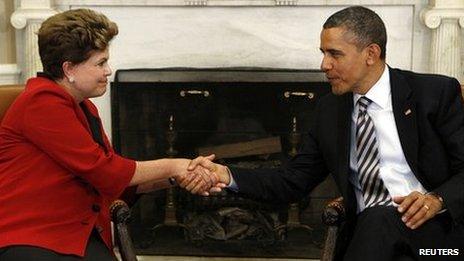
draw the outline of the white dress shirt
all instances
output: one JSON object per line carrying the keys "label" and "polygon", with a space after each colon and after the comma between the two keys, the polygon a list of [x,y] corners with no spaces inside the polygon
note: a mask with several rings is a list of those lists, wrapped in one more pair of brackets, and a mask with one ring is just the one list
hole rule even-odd
{"label": "white dress shirt", "polygon": [[[381,77],[369,91],[364,95],[373,102],[367,107],[367,112],[373,121],[375,127],[377,140],[379,147],[380,169],[379,174],[386,188],[389,192],[391,197],[400,196],[405,196],[414,191],[425,193],[427,192],[422,185],[413,174],[405,158],[403,150],[401,146],[392,107],[391,89],[389,73],[389,69],[386,65],[384,71]],[[351,130],[350,161],[351,174],[348,178],[354,187],[358,205],[358,212],[364,211],[365,206],[363,197],[357,174],[356,131],[356,123],[359,109],[357,105],[357,100],[362,96],[354,93],[353,97],[354,101],[354,108],[352,113]]]}

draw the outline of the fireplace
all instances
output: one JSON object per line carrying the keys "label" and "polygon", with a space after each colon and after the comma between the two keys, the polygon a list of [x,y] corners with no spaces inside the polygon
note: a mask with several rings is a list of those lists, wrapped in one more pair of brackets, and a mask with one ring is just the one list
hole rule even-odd
{"label": "fireplace", "polygon": [[[140,160],[168,157],[195,157],[199,154],[216,153],[219,162],[230,165],[252,168],[277,167],[286,162],[296,152],[301,140],[301,134],[308,128],[316,101],[331,89],[320,71],[256,68],[222,68],[208,69],[168,68],[164,69],[147,69],[119,70],[111,86],[113,145],[121,155]],[[320,221],[321,209],[326,201],[338,196],[333,182],[329,179],[299,203],[279,205],[242,198],[226,191],[209,197],[194,196],[180,189],[172,189],[143,195],[133,208],[132,237],[139,254],[223,256],[257,256],[318,258],[325,230]]]}

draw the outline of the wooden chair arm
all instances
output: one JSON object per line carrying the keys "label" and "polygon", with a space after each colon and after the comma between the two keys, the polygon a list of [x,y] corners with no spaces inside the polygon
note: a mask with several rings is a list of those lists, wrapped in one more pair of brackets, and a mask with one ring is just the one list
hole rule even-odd
{"label": "wooden chair arm", "polygon": [[343,203],[343,199],[344,198],[340,197],[329,202],[324,209],[322,216],[322,220],[326,225],[331,226],[338,226],[344,221],[345,217],[345,209]]}
{"label": "wooden chair arm", "polygon": [[131,215],[130,210],[128,206],[124,201],[120,200],[116,200],[111,204],[110,209],[110,213],[114,224],[115,232],[115,237],[116,245],[118,246],[122,261],[137,261],[134,248],[133,243],[130,237],[129,231],[127,226],[130,221]]}
{"label": "wooden chair arm", "polygon": [[345,217],[345,211],[343,203],[343,199],[344,198],[340,197],[328,203],[324,209],[322,216],[322,222],[328,226],[327,234],[322,252],[321,261],[331,261],[334,259],[339,226],[344,221]]}

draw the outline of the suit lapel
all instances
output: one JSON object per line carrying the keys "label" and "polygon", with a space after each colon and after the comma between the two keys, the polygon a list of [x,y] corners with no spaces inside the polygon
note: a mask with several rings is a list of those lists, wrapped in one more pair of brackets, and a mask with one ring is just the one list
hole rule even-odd
{"label": "suit lapel", "polygon": [[414,174],[418,177],[418,170],[417,166],[418,162],[418,147],[417,116],[415,99],[410,87],[400,73],[393,69],[390,68],[390,77],[393,111],[400,141],[405,157]]}
{"label": "suit lapel", "polygon": [[353,108],[353,93],[348,93],[338,97],[337,126],[339,133],[337,142],[337,146],[339,149],[338,173],[337,177],[339,180],[342,194],[345,198],[345,207],[348,220],[356,216],[357,203],[353,188],[348,179],[351,172],[350,167],[350,158],[351,126],[351,120]]}
{"label": "suit lapel", "polygon": [[337,127],[339,134],[337,137],[337,145],[339,153],[338,168],[340,186],[342,190],[342,195],[347,195],[349,186],[348,181],[349,168],[350,150],[351,121],[351,117],[353,108],[353,97],[352,93],[348,93],[337,97],[338,101],[337,106]]}

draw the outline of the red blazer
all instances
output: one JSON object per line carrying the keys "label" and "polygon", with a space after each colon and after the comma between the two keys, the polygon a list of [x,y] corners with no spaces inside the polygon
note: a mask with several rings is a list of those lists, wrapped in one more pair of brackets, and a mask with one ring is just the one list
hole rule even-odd
{"label": "red blazer", "polygon": [[[135,171],[135,162],[117,155],[111,147],[107,137],[103,133],[106,150],[93,140],[87,119],[79,104],[61,87],[47,78],[37,77],[29,80],[24,91],[16,100],[5,115],[0,128],[0,247],[15,245],[26,245],[42,247],[64,254],[72,254],[83,256],[92,229],[96,227],[108,247],[112,250],[109,209],[109,204],[121,194],[128,185]],[[98,118],[97,108],[88,100],[83,101],[92,114]]]}

